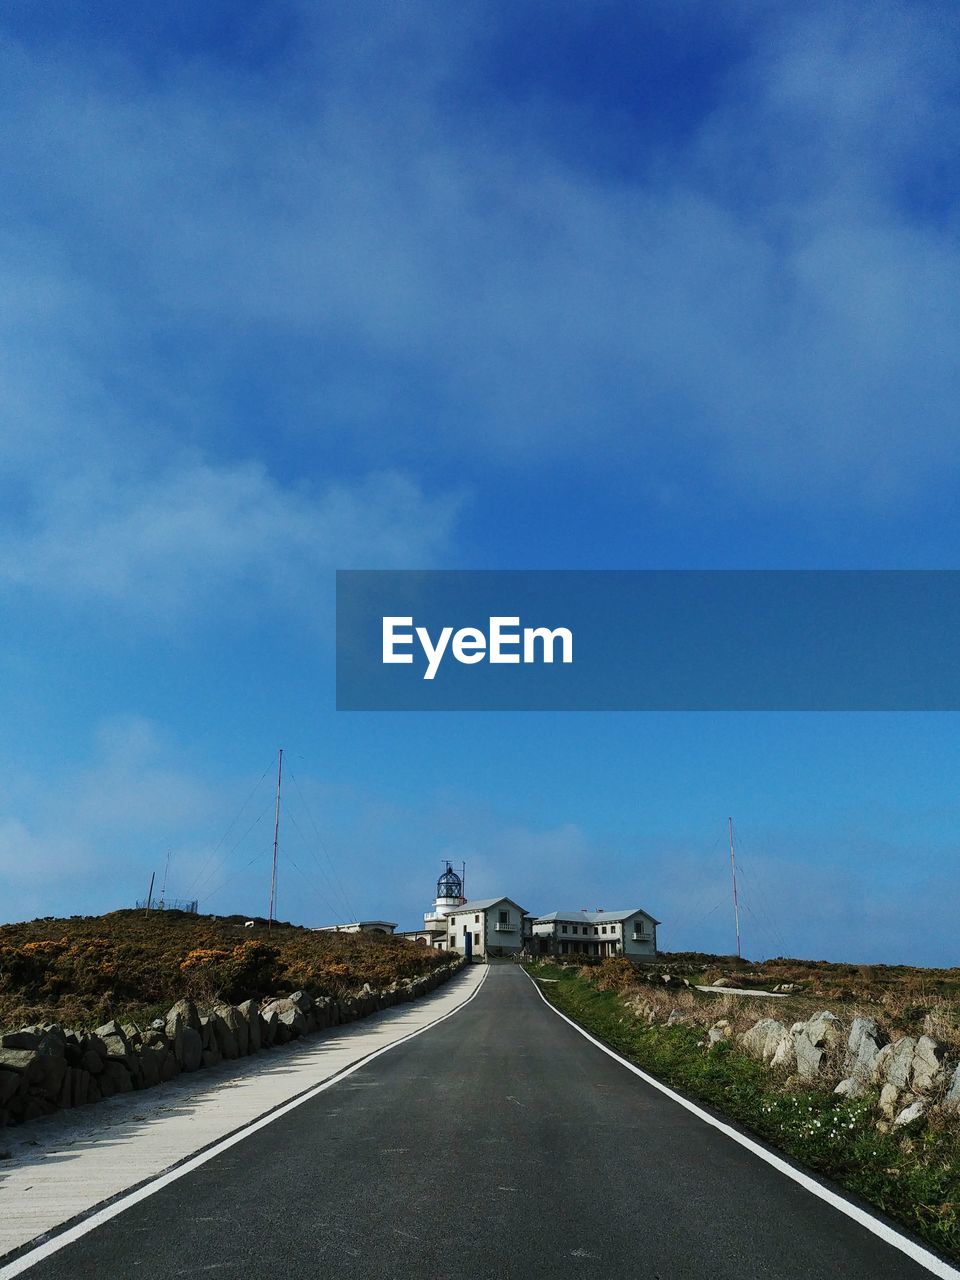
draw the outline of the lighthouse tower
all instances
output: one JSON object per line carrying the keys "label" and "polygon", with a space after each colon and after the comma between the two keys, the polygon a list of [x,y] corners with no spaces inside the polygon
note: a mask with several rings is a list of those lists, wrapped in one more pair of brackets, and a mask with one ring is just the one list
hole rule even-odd
{"label": "lighthouse tower", "polygon": [[445,860],[444,869],[437,882],[434,909],[424,914],[424,930],[437,936],[437,940],[446,938],[447,927],[446,918],[449,913],[455,910],[465,901],[463,893],[463,876],[455,871],[449,860]]}

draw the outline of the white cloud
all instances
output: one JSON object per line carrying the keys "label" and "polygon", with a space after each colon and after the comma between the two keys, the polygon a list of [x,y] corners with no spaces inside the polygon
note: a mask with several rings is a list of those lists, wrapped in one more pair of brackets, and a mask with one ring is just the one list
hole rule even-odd
{"label": "white cloud", "polygon": [[0,582],[54,592],[62,597],[99,600],[153,615],[219,606],[232,597],[234,611],[250,599],[239,587],[290,603],[303,592],[299,605],[314,614],[328,601],[325,576],[336,567],[422,567],[432,565],[448,546],[458,505],[454,498],[427,499],[412,480],[393,472],[376,473],[359,482],[297,487],[280,485],[258,462],[221,467],[198,462],[161,475],[122,482],[95,472],[60,481],[38,500],[27,531],[8,530],[0,542]]}
{"label": "white cloud", "polygon": [[[613,179],[554,151],[548,133],[568,104],[541,99],[471,112],[449,106],[485,38],[481,10],[435,25],[407,6],[403,23],[316,20],[308,8],[280,91],[199,60],[149,80],[116,61],[42,64],[16,49],[4,53],[14,128],[0,145],[16,210],[30,197],[51,211],[52,231],[30,230],[30,259],[43,264],[37,298],[25,308],[44,359],[29,361],[21,403],[80,406],[80,434],[97,437],[104,407],[108,439],[132,442],[138,381],[162,436],[219,439],[230,427],[218,389],[241,377],[246,361],[277,367],[267,398],[280,414],[279,435],[293,448],[343,442],[388,465],[437,455],[462,465],[478,457],[530,468],[543,458],[581,459],[598,472],[653,463],[667,473],[697,447],[725,482],[783,500],[896,502],[954,462],[957,300],[948,285],[960,263],[948,222],[910,196],[932,184],[924,163],[943,164],[959,123],[937,8],[888,3],[873,10],[868,24],[855,6],[819,5],[736,21],[749,51],[689,141],[654,159]],[[233,509],[257,484],[234,462],[215,481],[198,470],[167,478],[142,512],[159,544],[176,533],[154,517],[170,486]],[[126,570],[110,563],[100,575],[89,564],[79,576],[106,591]],[[424,409],[417,442],[402,421],[408,401]],[[282,522],[301,524],[299,496],[287,494]],[[154,349],[172,338],[182,346],[168,368]],[[222,529],[213,537],[209,557],[228,553]],[[53,574],[49,547],[37,553]]]}

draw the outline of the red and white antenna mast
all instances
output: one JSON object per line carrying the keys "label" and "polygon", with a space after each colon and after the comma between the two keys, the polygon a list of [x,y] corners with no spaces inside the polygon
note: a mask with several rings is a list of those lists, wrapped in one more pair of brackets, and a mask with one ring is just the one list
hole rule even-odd
{"label": "red and white antenna mast", "polygon": [[276,893],[279,825],[281,794],[282,764],[283,749],[279,750],[275,816],[275,829],[273,847],[272,873],[268,920],[268,931],[272,926],[274,913]]}
{"label": "red and white antenna mast", "polygon": [[732,817],[728,818],[731,868],[733,888],[733,896],[735,915],[737,950],[737,958],[741,959],[740,921],[737,888]]}

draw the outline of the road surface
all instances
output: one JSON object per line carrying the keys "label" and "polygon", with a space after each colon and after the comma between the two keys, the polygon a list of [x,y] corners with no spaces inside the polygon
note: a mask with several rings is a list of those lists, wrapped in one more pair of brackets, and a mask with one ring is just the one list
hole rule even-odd
{"label": "road surface", "polygon": [[639,1277],[649,1280],[843,1277],[847,1280],[919,1280],[930,1272],[629,1072],[550,1010],[518,966],[492,966],[476,997],[452,1017],[365,1065],[352,1075],[23,1272],[33,1280],[168,1280],[172,1277],[422,1277],[473,1280],[489,1277]]}

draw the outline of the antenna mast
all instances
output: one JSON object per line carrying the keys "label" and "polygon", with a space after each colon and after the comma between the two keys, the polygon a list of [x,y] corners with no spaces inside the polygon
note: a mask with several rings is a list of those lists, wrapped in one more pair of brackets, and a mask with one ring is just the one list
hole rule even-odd
{"label": "antenna mast", "polygon": [[731,868],[733,887],[733,897],[735,913],[737,950],[737,958],[741,958],[740,922],[737,889],[732,818],[728,818],[729,828],[730,854]]}
{"label": "antenna mast", "polygon": [[281,796],[282,764],[283,748],[279,748],[274,836],[271,887],[268,920],[268,931],[272,926],[274,914],[276,892],[279,824]]}

